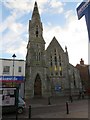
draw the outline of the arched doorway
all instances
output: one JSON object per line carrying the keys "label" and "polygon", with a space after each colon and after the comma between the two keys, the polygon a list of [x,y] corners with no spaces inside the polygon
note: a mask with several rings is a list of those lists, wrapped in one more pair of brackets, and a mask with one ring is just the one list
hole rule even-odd
{"label": "arched doorway", "polygon": [[34,96],[38,96],[36,97],[41,96],[42,96],[42,90],[41,85],[42,87],[41,82],[41,80],[39,75],[38,73],[35,79],[34,88]]}

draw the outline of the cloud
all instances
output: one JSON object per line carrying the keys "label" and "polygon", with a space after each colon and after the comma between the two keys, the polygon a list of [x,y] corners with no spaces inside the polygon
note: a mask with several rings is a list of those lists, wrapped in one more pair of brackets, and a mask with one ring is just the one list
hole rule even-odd
{"label": "cloud", "polygon": [[[85,21],[83,17],[79,22],[77,19],[72,10],[70,10],[66,12],[64,10],[64,3],[61,3],[60,0],[49,0],[51,1],[45,0],[37,0],[39,8],[40,13],[45,12],[50,12],[49,15],[50,13],[55,14],[62,13],[63,11],[66,21],[66,22],[63,28],[59,25],[55,26],[50,23],[47,25],[43,23],[44,29],[43,28],[44,32],[43,31],[45,42],[46,40],[46,47],[48,46],[54,36],[56,36],[57,39],[61,45],[64,50],[65,46],[66,45],[68,49],[70,63],[76,65],[76,61],[79,62],[80,58],[83,58],[87,63],[88,57],[88,52],[87,35],[87,31]],[[28,38],[28,31],[27,33],[28,28],[28,24],[26,23],[24,24],[19,21],[22,17],[26,17],[24,15],[30,12],[32,9],[34,5],[34,1],[32,0],[13,0],[12,4],[10,1],[11,0],[7,0],[7,4],[5,1],[4,4],[5,6],[10,9],[11,13],[3,22],[2,25],[2,27],[0,27],[0,32],[3,32],[2,41],[3,39],[2,45],[6,47],[3,47],[2,51],[7,54],[11,54],[15,53],[17,54],[17,58],[21,58],[25,59],[26,53],[26,49]],[[4,33],[5,31],[6,29],[6,33]],[[54,3],[55,1],[55,5]],[[25,3],[25,7],[24,5]]]}
{"label": "cloud", "polygon": [[14,52],[17,56],[17,58],[18,58],[21,59],[19,58],[25,59],[26,55],[26,50],[27,52],[26,45],[27,47],[27,42],[23,41],[23,38],[21,43],[18,42],[17,46],[14,45],[6,49],[6,53],[13,54]]}
{"label": "cloud", "polygon": [[19,11],[20,12],[25,12],[26,13],[30,11],[31,9],[32,11],[32,7],[33,3],[32,0],[31,1],[29,0],[6,0],[3,2],[6,7],[10,9]]}
{"label": "cloud", "polygon": [[88,37],[86,25],[85,20],[83,17],[80,21],[78,21],[76,16],[74,15],[72,11],[67,11],[65,14],[66,19],[66,23],[65,23],[64,27],[61,28],[61,26],[54,26],[51,24],[50,24],[47,26],[44,25],[44,37],[46,41],[47,45],[45,46],[48,46],[53,37],[56,36],[56,37],[60,44],[63,48],[64,50],[66,44],[68,50],[69,58],[71,64],[75,65],[81,60],[79,59],[83,58],[87,64],[88,62]]}
{"label": "cloud", "polygon": [[61,7],[63,6],[62,2],[61,2],[58,0],[51,0],[50,4],[52,8],[56,8]]}

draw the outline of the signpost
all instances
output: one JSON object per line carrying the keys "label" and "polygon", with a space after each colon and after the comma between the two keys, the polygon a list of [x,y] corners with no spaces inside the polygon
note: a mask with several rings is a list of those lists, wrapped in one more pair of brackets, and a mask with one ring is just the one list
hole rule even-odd
{"label": "signpost", "polygon": [[87,27],[89,40],[90,43],[90,0],[85,0],[78,6],[77,11],[78,19],[81,19],[85,14],[85,16]]}

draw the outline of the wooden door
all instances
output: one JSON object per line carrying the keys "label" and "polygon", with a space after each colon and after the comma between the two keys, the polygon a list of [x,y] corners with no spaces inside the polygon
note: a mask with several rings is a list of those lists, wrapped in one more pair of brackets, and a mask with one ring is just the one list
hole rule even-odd
{"label": "wooden door", "polygon": [[41,84],[41,80],[39,74],[37,74],[34,85],[34,96],[41,96],[42,95]]}

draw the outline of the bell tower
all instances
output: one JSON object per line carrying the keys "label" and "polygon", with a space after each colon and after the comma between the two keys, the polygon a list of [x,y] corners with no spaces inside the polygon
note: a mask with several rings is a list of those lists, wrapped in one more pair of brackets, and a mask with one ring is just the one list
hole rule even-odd
{"label": "bell tower", "polygon": [[26,63],[25,76],[26,80],[25,85],[25,96],[28,97],[34,97],[35,95],[40,96],[45,96],[47,88],[46,87],[46,66],[45,57],[46,59],[45,54],[45,42],[43,38],[43,28],[38,9],[37,2],[35,2],[33,11],[32,16],[30,21],[29,19],[29,39],[27,47]]}

